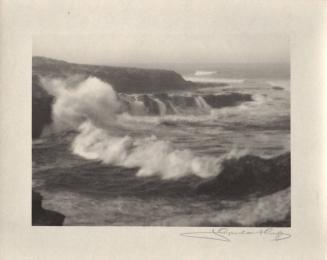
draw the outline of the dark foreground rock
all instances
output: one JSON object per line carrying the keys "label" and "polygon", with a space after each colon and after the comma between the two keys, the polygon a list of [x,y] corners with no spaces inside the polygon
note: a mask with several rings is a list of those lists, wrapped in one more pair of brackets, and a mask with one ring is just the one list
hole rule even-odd
{"label": "dark foreground rock", "polygon": [[48,210],[42,208],[42,199],[43,199],[40,193],[32,191],[32,225],[35,226],[62,226],[65,218],[66,217],[62,214],[54,211]]}
{"label": "dark foreground rock", "polygon": [[227,93],[229,94],[217,95],[211,95],[203,96],[205,100],[211,107],[215,108],[219,108],[231,106],[236,106],[243,102],[249,101],[253,101],[252,97],[253,96],[249,94],[233,93]]}
{"label": "dark foreground rock", "polygon": [[291,179],[290,172],[290,152],[271,159],[263,159],[259,157],[247,155],[239,159],[233,159],[225,161],[223,165],[223,171],[217,176],[200,184],[197,188],[197,194],[206,194],[215,195],[224,198],[237,198],[253,194],[262,195],[270,194],[286,188],[290,186]]}

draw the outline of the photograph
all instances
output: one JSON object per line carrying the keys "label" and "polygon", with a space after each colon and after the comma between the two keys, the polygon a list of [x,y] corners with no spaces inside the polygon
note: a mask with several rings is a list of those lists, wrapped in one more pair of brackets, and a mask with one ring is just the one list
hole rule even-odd
{"label": "photograph", "polygon": [[[99,26],[105,26],[107,31],[83,31],[83,21],[79,30],[62,33],[43,30],[37,31],[32,35],[32,68],[31,72],[32,92],[32,177],[31,198],[32,226],[148,226],[201,227],[291,227],[291,125],[290,121],[291,71],[289,21],[289,9],[281,3],[253,4],[229,4],[225,1],[203,7],[199,1],[189,5],[183,0],[184,5],[177,8],[161,4],[142,16],[142,8],[136,1],[121,9],[102,9],[98,17],[119,13],[106,24],[99,18]],[[73,9],[65,11],[67,17],[75,15]],[[164,15],[178,11],[178,15]]]}

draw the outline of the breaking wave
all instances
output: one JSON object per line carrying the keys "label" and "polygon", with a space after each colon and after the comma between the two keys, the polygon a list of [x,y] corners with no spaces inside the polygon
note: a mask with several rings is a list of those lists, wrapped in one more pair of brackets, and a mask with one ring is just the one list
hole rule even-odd
{"label": "breaking wave", "polygon": [[133,138],[129,136],[120,137],[112,136],[104,129],[98,128],[89,122],[85,122],[79,128],[80,133],[74,140],[72,147],[74,153],[87,159],[98,160],[104,163],[129,168],[138,168],[137,175],[143,177],[157,175],[165,179],[174,179],[193,174],[200,177],[205,178],[218,175],[221,170],[221,163],[226,159],[242,155],[234,151],[221,157],[196,156],[189,150],[177,150],[167,141],[159,140],[154,136],[146,138]]}
{"label": "breaking wave", "polygon": [[[71,146],[73,153],[89,160],[97,160],[107,164],[138,169],[137,176],[159,176],[164,179],[175,179],[189,175],[194,175],[204,178],[218,175],[222,169],[222,164],[224,160],[244,155],[243,151],[233,151],[219,157],[203,156],[197,156],[187,149],[181,150],[175,149],[170,142],[158,139],[154,136],[143,138],[119,134],[121,129],[119,117],[126,113],[133,115],[156,114],[163,115],[169,113],[184,113],[197,109],[201,111],[208,110],[215,105],[215,96],[210,96],[211,106],[206,102],[206,96],[172,95],[165,94],[151,95],[132,95],[117,94],[111,86],[93,77],[91,77],[72,87],[67,85],[67,81],[51,80],[42,83],[51,87],[56,98],[53,107],[53,119],[56,127],[62,129],[75,129],[78,133]],[[230,105],[239,102],[232,99]]]}

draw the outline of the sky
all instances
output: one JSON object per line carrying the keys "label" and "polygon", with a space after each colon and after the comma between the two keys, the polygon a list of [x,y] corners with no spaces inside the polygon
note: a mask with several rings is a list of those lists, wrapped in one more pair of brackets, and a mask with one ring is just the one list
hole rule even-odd
{"label": "sky", "polygon": [[47,1],[35,0],[34,4],[33,41],[33,55],[50,57],[78,63],[101,64],[130,63],[259,63],[289,63],[289,15],[290,7],[288,1],[210,0],[180,0],[150,1],[114,0],[108,1],[90,0],[73,1],[67,0]]}

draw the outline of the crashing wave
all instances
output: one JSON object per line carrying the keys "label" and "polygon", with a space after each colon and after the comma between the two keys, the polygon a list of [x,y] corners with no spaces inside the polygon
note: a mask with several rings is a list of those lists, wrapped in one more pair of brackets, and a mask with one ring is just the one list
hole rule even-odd
{"label": "crashing wave", "polygon": [[[95,78],[88,78],[76,87],[70,89],[64,82],[56,80],[48,83],[55,85],[51,88],[55,90],[55,101],[53,107],[53,119],[56,127],[64,129],[75,129],[78,133],[72,144],[73,153],[87,159],[100,161],[104,163],[129,168],[138,168],[137,176],[159,176],[165,179],[175,179],[189,175],[194,175],[204,178],[216,176],[221,172],[221,164],[225,159],[241,156],[239,152],[233,151],[219,157],[207,156],[196,156],[189,149],[177,150],[167,141],[159,140],[154,136],[147,138],[134,138],[127,135],[123,136],[115,134],[121,130],[119,117],[125,113],[146,110],[145,113],[163,114],[169,110],[167,104],[176,105],[175,109],[179,110],[192,107],[205,109],[209,107],[204,100],[198,97],[161,94],[154,96],[145,95],[130,97],[118,95],[110,85]],[[133,106],[138,108],[132,111]]]}
{"label": "crashing wave", "polygon": [[[249,94],[239,93],[207,94],[199,94],[179,93],[169,94],[165,93],[157,94],[133,94],[115,93],[115,100],[110,100],[114,91],[109,84],[103,82],[100,84],[106,84],[108,89],[105,89],[103,95],[108,96],[104,103],[118,104],[120,112],[126,112],[133,116],[137,116],[154,115],[158,116],[173,115],[183,115],[181,114],[192,115],[210,113],[212,109],[237,106],[245,102],[254,101],[253,97]],[[84,89],[91,88],[94,94],[89,94],[91,98],[97,93],[99,86],[95,81],[100,81],[95,78],[89,78],[72,87],[70,85],[71,81],[67,80],[64,82],[60,80],[47,80],[43,79],[43,84],[48,92],[55,97],[62,96],[70,97],[72,104],[58,104],[65,101],[67,99],[62,99],[56,102],[53,109],[57,109],[64,108],[65,113],[71,113],[68,111],[75,109],[74,106],[82,102],[75,102],[79,99],[85,100],[84,96],[88,92]],[[99,113],[103,112],[102,108],[111,106],[108,104],[96,107]],[[83,101],[85,106],[89,107],[90,105],[88,101]],[[83,91],[78,89],[83,86]],[[114,109],[112,107],[110,111]],[[71,122],[65,122],[69,124]],[[87,111],[82,112],[86,113]]]}
{"label": "crashing wave", "polygon": [[[204,178],[219,176],[223,169],[223,165],[226,160],[244,155],[244,151],[233,151],[220,156],[197,156],[190,150],[186,149],[178,150],[168,141],[160,140],[155,136],[145,138],[138,136],[129,136],[128,131],[124,134],[124,127],[135,127],[135,122],[131,120],[132,125],[128,126],[129,118],[140,120],[140,124],[145,125],[142,119],[149,115],[165,115],[166,123],[183,120],[183,115],[190,113],[187,117],[188,121],[194,118],[195,122],[204,116],[198,118],[195,112],[204,111],[209,112],[207,116],[212,116],[212,109],[238,105],[250,100],[257,104],[265,101],[260,98],[246,94],[233,93],[214,95],[166,94],[155,94],[129,95],[116,93],[110,85],[94,77],[90,77],[72,88],[65,81],[55,80],[44,82],[56,97],[52,109],[54,125],[57,129],[74,130],[78,132],[72,144],[73,153],[87,159],[100,161],[105,164],[120,166],[127,168],[138,168],[137,176],[159,176],[164,179],[177,179],[185,176],[192,175]],[[245,109],[248,107],[243,105],[240,109]],[[169,118],[169,115],[174,115],[174,118]],[[152,117],[156,119],[161,117]]]}

